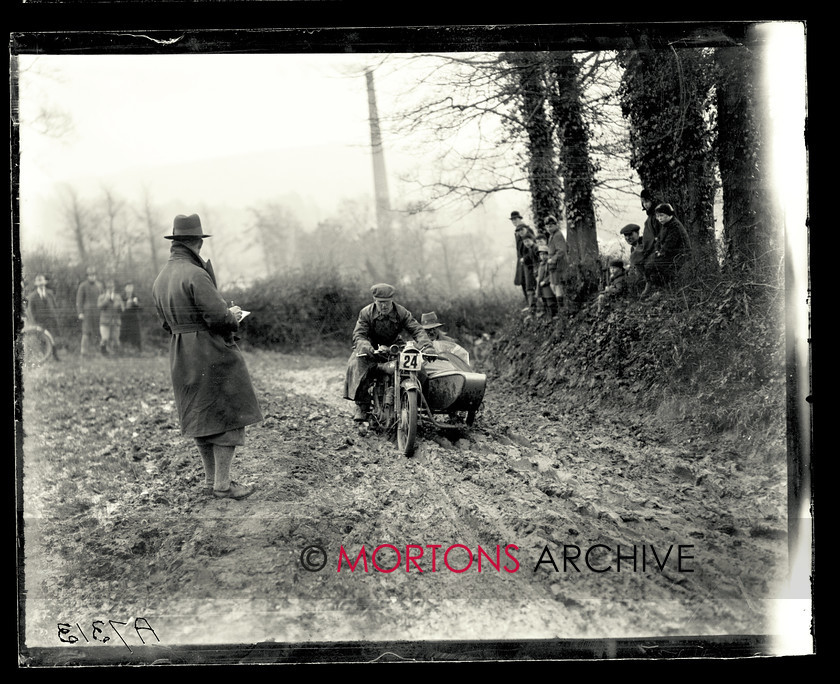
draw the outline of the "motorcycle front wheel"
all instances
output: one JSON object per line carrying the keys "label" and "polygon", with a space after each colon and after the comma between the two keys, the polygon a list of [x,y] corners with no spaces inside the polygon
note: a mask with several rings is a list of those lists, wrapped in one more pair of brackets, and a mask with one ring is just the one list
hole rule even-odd
{"label": "motorcycle front wheel", "polygon": [[45,361],[52,355],[54,343],[50,334],[45,330],[39,327],[32,327],[23,329],[22,349],[23,353],[23,362],[28,366],[33,367],[41,364]]}
{"label": "motorcycle front wheel", "polygon": [[415,446],[417,429],[417,417],[418,413],[417,404],[417,390],[401,390],[400,395],[400,404],[398,413],[397,434],[397,441],[398,449],[407,457],[413,455]]}

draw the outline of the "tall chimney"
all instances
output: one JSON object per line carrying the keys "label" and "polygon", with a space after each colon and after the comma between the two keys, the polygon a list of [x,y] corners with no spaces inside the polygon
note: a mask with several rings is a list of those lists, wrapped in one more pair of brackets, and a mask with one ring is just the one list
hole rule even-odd
{"label": "tall chimney", "polygon": [[374,88],[373,75],[372,70],[365,70],[367,86],[371,142],[375,193],[377,225],[380,231],[384,231],[390,228],[391,222],[391,211],[383,148]]}

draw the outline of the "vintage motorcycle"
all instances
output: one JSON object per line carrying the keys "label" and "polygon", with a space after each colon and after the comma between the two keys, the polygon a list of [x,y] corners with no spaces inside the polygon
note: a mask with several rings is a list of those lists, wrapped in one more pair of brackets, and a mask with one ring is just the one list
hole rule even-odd
{"label": "vintage motorcycle", "polygon": [[[395,432],[398,450],[408,457],[414,453],[419,419],[441,429],[473,425],[485,393],[486,378],[484,374],[474,372],[466,362],[444,351],[431,353],[421,351],[413,342],[374,349],[373,358],[377,360],[377,369],[370,387],[370,422],[377,429],[390,435]],[[441,420],[444,414],[448,420]]]}

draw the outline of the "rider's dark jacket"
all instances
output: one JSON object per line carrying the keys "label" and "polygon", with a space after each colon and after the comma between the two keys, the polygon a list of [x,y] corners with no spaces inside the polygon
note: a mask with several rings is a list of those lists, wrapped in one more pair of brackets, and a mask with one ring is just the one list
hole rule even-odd
{"label": "rider's dark jacket", "polygon": [[362,351],[359,347],[360,343],[367,342],[375,348],[379,345],[388,346],[396,342],[402,332],[407,332],[422,347],[431,345],[431,341],[423,328],[406,308],[395,303],[388,315],[379,313],[374,302],[361,309],[353,334],[353,344],[356,351]]}
{"label": "rider's dark jacket", "polygon": [[419,323],[405,307],[394,303],[390,313],[385,315],[378,312],[374,302],[361,309],[353,333],[353,351],[348,362],[345,381],[344,398],[352,400],[365,401],[366,381],[371,370],[376,365],[374,361],[366,357],[360,357],[356,354],[374,349],[380,345],[388,346],[395,343],[404,333],[414,339],[422,348],[433,346],[426,332]]}

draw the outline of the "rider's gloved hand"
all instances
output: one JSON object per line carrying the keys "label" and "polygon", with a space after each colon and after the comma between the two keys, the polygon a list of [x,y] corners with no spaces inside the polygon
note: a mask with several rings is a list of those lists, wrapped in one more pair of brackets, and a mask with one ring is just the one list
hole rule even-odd
{"label": "rider's gloved hand", "polygon": [[369,356],[373,354],[373,349],[372,345],[368,342],[361,342],[357,347],[357,355],[364,355]]}

